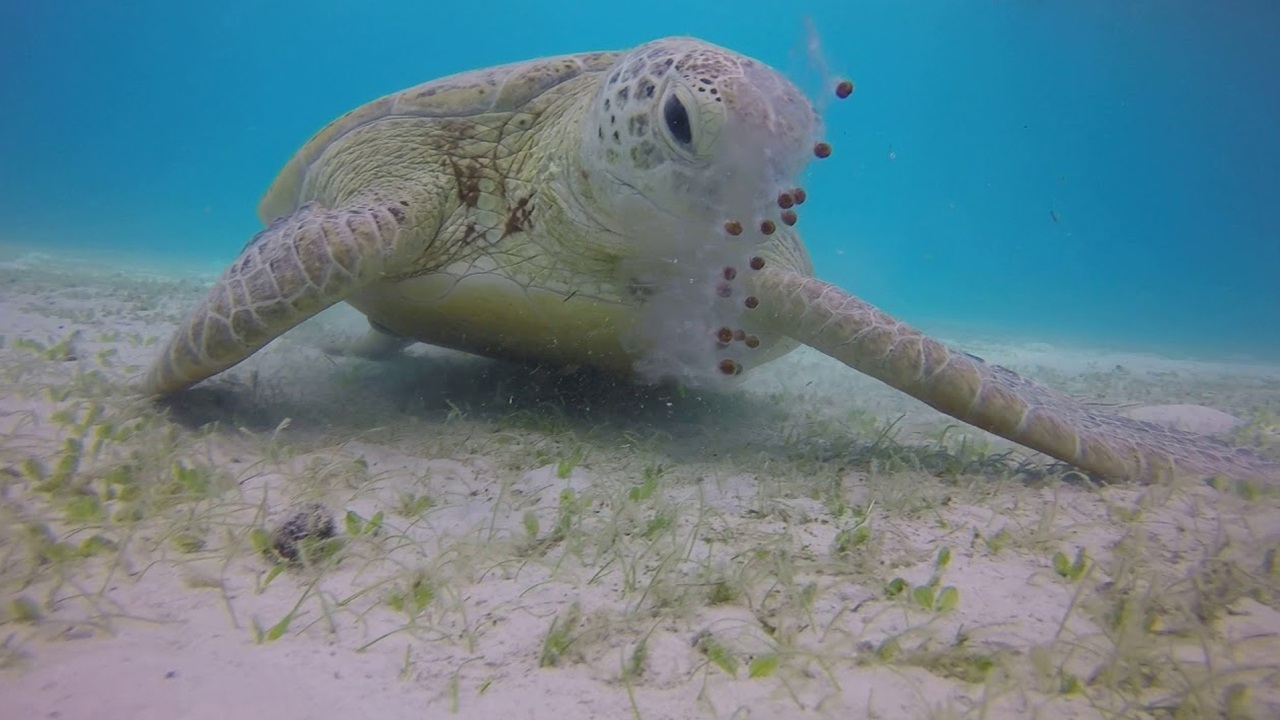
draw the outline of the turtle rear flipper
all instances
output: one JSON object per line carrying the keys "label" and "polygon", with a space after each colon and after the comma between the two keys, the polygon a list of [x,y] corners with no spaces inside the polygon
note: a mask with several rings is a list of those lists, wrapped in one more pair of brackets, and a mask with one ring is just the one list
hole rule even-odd
{"label": "turtle rear flipper", "polygon": [[348,296],[353,291],[381,277],[410,219],[406,204],[380,195],[328,210],[315,203],[306,203],[293,213],[273,221],[247,244],[240,254],[174,334],[143,380],[142,391],[151,396],[167,395],[186,388],[235,365],[289,329]]}
{"label": "turtle rear flipper", "polygon": [[1238,479],[1280,480],[1280,466],[1221,440],[1104,412],[981,359],[950,348],[833,285],[788,270],[766,269],[755,278],[760,313],[787,335],[900,390],[957,419],[1046,454],[1104,478],[1151,482],[1180,476],[1222,474]]}
{"label": "turtle rear flipper", "polygon": [[399,357],[403,350],[414,344],[415,340],[400,335],[370,319],[368,330],[357,339],[346,338],[329,341],[321,345],[321,349],[328,355],[361,359],[373,361],[385,361]]}

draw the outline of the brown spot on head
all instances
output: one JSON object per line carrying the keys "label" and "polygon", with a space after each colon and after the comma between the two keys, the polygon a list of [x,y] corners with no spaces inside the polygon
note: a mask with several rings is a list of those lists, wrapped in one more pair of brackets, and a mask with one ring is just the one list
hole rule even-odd
{"label": "brown spot on head", "polygon": [[832,152],[832,148],[830,144],[824,142],[820,142],[814,145],[814,153],[817,158],[824,159],[830,156]]}
{"label": "brown spot on head", "polygon": [[649,140],[643,140],[638,144],[630,148],[630,157],[635,168],[642,170],[648,170],[663,164],[663,157],[656,144]]}
{"label": "brown spot on head", "polygon": [[649,126],[649,118],[647,114],[634,114],[628,120],[628,132],[633,137],[643,137],[648,134]]}
{"label": "brown spot on head", "polygon": [[779,195],[777,200],[778,206],[784,209],[791,208],[794,204],[794,198],[790,193],[784,192]]}
{"label": "brown spot on head", "polygon": [[835,92],[838,98],[844,99],[850,96],[854,89],[854,85],[852,81],[846,79],[841,81],[836,85]]}
{"label": "brown spot on head", "polygon": [[756,256],[750,259],[750,266],[752,270],[761,270],[765,265],[765,261],[762,257]]}
{"label": "brown spot on head", "polygon": [[731,281],[735,279],[737,274],[736,268],[731,266],[727,266],[723,269],[722,274],[725,280]]}
{"label": "brown spot on head", "polygon": [[747,334],[742,329],[738,329],[733,332],[733,339],[740,342],[745,340]]}
{"label": "brown spot on head", "polygon": [[729,298],[732,294],[732,286],[728,283],[721,283],[717,288],[717,293],[720,297],[725,298]]}
{"label": "brown spot on head", "polygon": [[781,219],[786,225],[791,226],[795,225],[798,219],[797,214],[792,210],[784,210],[781,214]]}
{"label": "brown spot on head", "polygon": [[758,337],[753,335],[749,335],[745,337],[744,343],[748,348],[755,349],[759,347],[760,341]]}
{"label": "brown spot on head", "polygon": [[716,336],[718,341],[723,344],[728,344],[733,338],[734,334],[731,328],[727,327],[722,327],[717,331]]}
{"label": "brown spot on head", "polygon": [[765,235],[770,235],[774,233],[776,229],[776,226],[774,222],[770,220],[766,220],[761,223],[760,228],[761,233]]}
{"label": "brown spot on head", "polygon": [[740,373],[742,369],[741,365],[731,358],[724,358],[718,364],[718,368],[720,372],[726,375],[735,375]]}
{"label": "brown spot on head", "polygon": [[742,224],[735,220],[731,220],[724,223],[724,228],[727,233],[732,236],[736,236],[741,234],[743,230]]}
{"label": "brown spot on head", "polygon": [[797,187],[790,192],[794,199],[796,205],[803,204],[807,198],[807,194],[805,190]]}
{"label": "brown spot on head", "polygon": [[744,305],[749,309],[754,309],[758,306],[759,302],[757,298],[753,296],[748,296],[744,301]]}

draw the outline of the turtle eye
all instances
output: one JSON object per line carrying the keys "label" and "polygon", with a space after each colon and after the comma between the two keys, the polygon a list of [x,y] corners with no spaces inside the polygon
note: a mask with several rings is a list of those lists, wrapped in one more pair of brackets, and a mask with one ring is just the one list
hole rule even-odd
{"label": "turtle eye", "polygon": [[665,102],[663,110],[664,120],[671,135],[681,144],[688,145],[692,143],[692,130],[689,116],[686,107],[673,93]]}

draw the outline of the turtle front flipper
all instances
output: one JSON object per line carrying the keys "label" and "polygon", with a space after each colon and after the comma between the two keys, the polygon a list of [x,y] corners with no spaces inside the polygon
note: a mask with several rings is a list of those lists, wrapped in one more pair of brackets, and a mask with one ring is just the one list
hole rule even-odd
{"label": "turtle front flipper", "polygon": [[251,240],[174,334],[143,380],[142,392],[154,396],[177,392],[234,366],[289,329],[348,296],[353,291],[381,277],[410,220],[405,203],[377,196],[329,210],[309,202],[293,213],[275,220]]}
{"label": "turtle front flipper", "polygon": [[831,284],[790,271],[767,268],[753,278],[759,312],[769,324],[785,334],[914,397],[951,416],[1105,478],[1151,481],[1192,474],[1223,474],[1238,479],[1280,480],[1280,466],[1216,439],[1099,411],[996,365],[948,347]]}

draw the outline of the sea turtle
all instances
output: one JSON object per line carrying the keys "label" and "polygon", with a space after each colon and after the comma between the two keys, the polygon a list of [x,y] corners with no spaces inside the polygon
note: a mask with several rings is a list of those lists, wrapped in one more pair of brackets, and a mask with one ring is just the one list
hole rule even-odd
{"label": "sea turtle", "polygon": [[293,326],[342,300],[367,315],[372,329],[349,353],[384,358],[418,341],[489,356],[604,369],[649,381],[728,382],[804,343],[962,420],[1103,477],[1148,480],[1185,472],[1275,477],[1275,467],[1216,440],[1101,412],[926,336],[837,287],[819,280],[793,226],[805,193],[794,184],[809,160],[830,154],[811,101],[779,72],[758,61],[694,38],[666,38],[628,50],[552,57],[458,74],[392,94],[346,113],[319,132],[288,162],[259,205],[266,227],[253,238],[168,343],[142,382],[148,395],[168,395],[232,367]]}

